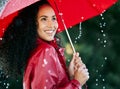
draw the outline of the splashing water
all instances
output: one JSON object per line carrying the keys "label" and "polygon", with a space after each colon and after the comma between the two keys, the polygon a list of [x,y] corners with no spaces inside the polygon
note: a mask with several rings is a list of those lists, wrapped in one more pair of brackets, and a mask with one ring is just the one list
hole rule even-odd
{"label": "splashing water", "polygon": [[79,33],[77,37],[75,38],[74,43],[78,43],[76,42],[81,38],[82,34],[82,22],[80,22],[79,27],[79,32],[77,33]]}
{"label": "splashing water", "polygon": [[0,89],[2,88],[3,89],[9,89],[10,83],[9,85],[8,80],[9,76],[6,76],[2,70],[0,68]]}
{"label": "splashing water", "polygon": [[[100,37],[96,40],[105,48],[107,46],[107,42],[108,42],[106,39],[106,35],[104,31],[106,26],[106,22],[104,21],[105,19],[103,15],[104,14],[100,14],[101,20],[103,20],[99,23],[100,31],[100,32],[102,35],[101,39]],[[100,70],[96,69],[96,73],[99,74],[97,78],[96,79],[96,84],[94,85],[98,86],[99,85],[99,81],[102,81],[103,82],[103,86],[102,89],[106,89],[105,83],[105,79],[103,75],[102,77],[102,74],[98,71]],[[102,63],[101,64],[100,69],[104,67],[104,66],[105,60],[106,62],[108,58],[105,56],[103,57],[104,61],[103,59],[104,62]]]}

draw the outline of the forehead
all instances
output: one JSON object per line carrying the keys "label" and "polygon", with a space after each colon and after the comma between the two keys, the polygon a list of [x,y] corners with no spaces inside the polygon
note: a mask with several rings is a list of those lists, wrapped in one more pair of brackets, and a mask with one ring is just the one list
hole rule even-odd
{"label": "forehead", "polygon": [[45,5],[40,6],[38,12],[38,16],[43,15],[55,15],[55,13],[52,7],[48,4],[43,4]]}

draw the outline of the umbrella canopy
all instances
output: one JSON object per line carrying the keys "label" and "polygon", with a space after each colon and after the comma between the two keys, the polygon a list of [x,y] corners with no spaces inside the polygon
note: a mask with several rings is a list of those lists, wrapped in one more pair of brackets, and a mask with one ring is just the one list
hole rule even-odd
{"label": "umbrella canopy", "polygon": [[[72,43],[68,33],[67,31],[67,27],[68,29],[69,27],[74,25],[80,22],[82,22],[97,15],[102,13],[108,8],[114,4],[117,0],[73,0],[75,1],[71,0],[48,0],[48,1],[51,5],[55,11],[56,14],[58,19],[59,27],[58,32],[60,32],[64,30],[65,28],[67,33],[67,34],[70,41],[70,43]],[[4,6],[0,13],[0,36],[1,38],[6,28],[10,23],[15,16],[17,15],[18,11],[38,1],[41,1],[39,0],[7,0],[7,1]],[[75,48],[73,47],[72,47],[73,49]]]}
{"label": "umbrella canopy", "polygon": [[[117,0],[73,0],[75,1],[71,0],[48,0],[48,1],[51,5],[55,11],[58,18],[59,28],[59,32],[64,30],[64,26],[62,21],[61,19],[61,15],[65,22],[67,28],[69,28],[69,27],[74,25],[80,22],[82,22],[97,15],[98,15],[103,12],[108,8],[114,4]],[[0,36],[1,38],[5,29],[16,15],[17,15],[17,11],[18,11],[38,1],[41,1],[39,0],[7,0],[7,1],[4,6],[0,13]]]}
{"label": "umbrella canopy", "polygon": [[[48,0],[50,4],[51,4],[55,11],[58,18],[59,24],[59,31],[63,31],[64,30],[64,26],[62,22],[62,20],[64,20],[66,27],[69,28],[69,27],[84,21],[98,15],[102,13],[116,2],[118,0],[73,0],[75,1],[71,0]],[[61,16],[62,14],[62,18]]]}

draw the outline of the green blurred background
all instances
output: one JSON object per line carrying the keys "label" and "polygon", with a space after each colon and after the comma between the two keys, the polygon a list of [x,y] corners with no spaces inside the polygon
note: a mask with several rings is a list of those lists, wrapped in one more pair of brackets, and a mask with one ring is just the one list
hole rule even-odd
{"label": "green blurred background", "polygon": [[[88,89],[120,89],[120,46],[120,1],[118,1],[118,2],[104,13],[91,19],[81,23],[81,30],[79,30],[79,25],[77,25],[73,27],[68,30],[69,32],[75,47],[76,51],[79,52],[81,57],[83,61],[86,65],[88,69],[90,74],[90,78],[88,82],[87,81]],[[0,89],[22,89],[22,77],[18,77],[18,79],[14,79],[8,78],[6,80],[6,76],[2,75],[2,72],[0,72],[1,73],[0,78]],[[67,37],[65,32],[61,32],[63,33],[60,33],[62,42],[66,50],[65,52],[67,65],[69,62],[72,56],[72,51]],[[78,38],[80,34],[81,35],[80,38],[76,39],[77,36]]]}

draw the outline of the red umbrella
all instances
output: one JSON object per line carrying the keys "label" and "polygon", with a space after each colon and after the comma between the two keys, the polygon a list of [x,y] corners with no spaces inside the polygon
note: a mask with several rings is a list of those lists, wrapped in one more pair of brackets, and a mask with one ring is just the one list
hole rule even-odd
{"label": "red umbrella", "polygon": [[[71,0],[48,0],[48,1],[51,5],[55,11],[58,18],[59,27],[58,32],[63,31],[65,29],[69,28],[69,27],[74,25],[80,22],[82,22],[88,19],[100,14],[101,13],[102,13],[108,8],[114,4],[117,0],[73,0],[75,1]],[[8,1],[5,5],[5,6],[2,11],[1,13],[0,11],[0,36],[1,38],[5,29],[12,20],[17,14],[17,11],[21,10],[21,9],[30,5],[40,0],[8,0]]]}

